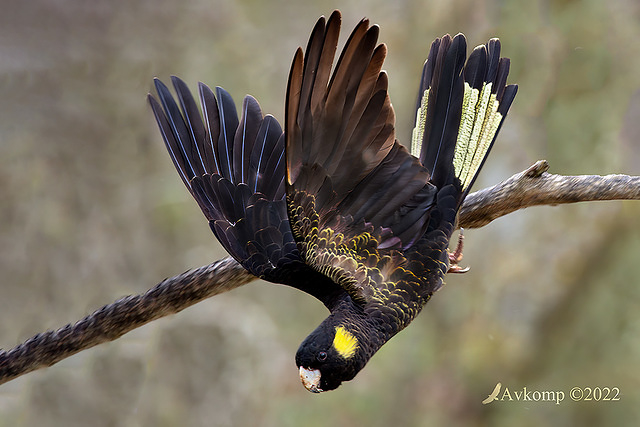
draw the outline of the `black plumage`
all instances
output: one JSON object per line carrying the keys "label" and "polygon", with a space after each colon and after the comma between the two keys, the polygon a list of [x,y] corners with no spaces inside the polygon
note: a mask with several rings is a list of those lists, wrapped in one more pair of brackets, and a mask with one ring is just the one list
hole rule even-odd
{"label": "black plumage", "polygon": [[363,20],[356,26],[333,68],[340,29],[341,14],[335,11],[328,20],[321,18],[314,27],[305,52],[296,51],[289,77],[285,110],[285,132],[271,115],[264,117],[256,100],[246,96],[239,119],[231,96],[219,87],[215,93],[201,83],[199,89],[202,116],[184,82],[172,77],[178,104],[160,81],[156,80],[159,102],[148,96],[168,150],[181,177],[203,211],[215,235],[234,258],[257,277],[291,286],[313,295],[325,304],[331,313],[302,343],[295,357],[304,385],[313,392],[329,390],[354,377],[382,345],[409,324],[440,285],[449,267],[448,247],[458,210],[483,163],[515,95],[516,86],[506,86],[509,62],[501,57],[497,38],[474,50],[466,64],[466,41],[462,35],[444,36],[433,43],[422,74],[411,153],[395,140],[395,117],[387,91],[387,75],[381,70],[387,47],[377,44],[379,29]]}
{"label": "black plumage", "polygon": [[149,94],[148,98],[169,153],[178,172],[205,215],[213,232],[227,251],[252,274],[269,281],[292,285],[316,297],[329,306],[333,294],[339,291],[339,286],[312,269],[302,261],[289,224],[285,196],[285,168],[284,135],[281,127],[273,116],[263,116],[257,101],[251,95],[244,98],[240,119],[230,94],[218,86],[215,93],[201,82],[198,88],[202,110],[202,116],[185,82],[174,76],[172,81],[180,106],[176,103],[169,90],[159,79],[154,80],[159,101]]}

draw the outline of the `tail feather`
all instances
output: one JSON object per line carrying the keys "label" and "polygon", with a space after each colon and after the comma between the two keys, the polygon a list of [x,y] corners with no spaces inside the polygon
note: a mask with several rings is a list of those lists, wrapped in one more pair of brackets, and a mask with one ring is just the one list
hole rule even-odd
{"label": "tail feather", "polygon": [[494,142],[517,91],[517,85],[506,85],[510,62],[508,58],[500,58],[500,43],[498,39],[491,39],[487,44],[476,47],[471,54],[464,71],[465,91],[461,124],[454,159],[455,176],[460,180],[463,192],[462,197],[466,196],[474,182]]}
{"label": "tail feather", "polygon": [[461,72],[466,56],[466,41],[463,36],[458,35],[451,42],[446,53],[438,56],[435,71],[432,82],[433,86],[438,88],[430,98],[428,108],[433,110],[434,114],[428,115],[426,125],[430,127],[428,150],[421,152],[421,163],[432,172],[431,180],[438,188],[450,182],[448,171],[457,135],[457,131],[460,121],[460,106],[463,96],[463,85],[460,78]]}
{"label": "tail feather", "polygon": [[419,125],[414,132],[414,142],[412,146],[412,152],[431,173],[431,182],[439,188],[453,181],[450,169],[460,122],[461,108],[464,92],[464,87],[461,73],[466,57],[466,41],[462,33],[452,38],[448,34],[433,42],[429,57],[425,64],[421,86],[421,104],[418,111]]}
{"label": "tail feather", "polygon": [[466,51],[466,41],[462,33],[452,38],[448,35],[434,41],[423,70],[412,142],[412,152],[431,173],[431,182],[439,188],[451,183],[458,187],[460,205],[474,182],[492,146],[517,91],[517,85],[505,85],[509,69],[509,58],[500,58],[500,41],[492,38],[487,44],[475,48],[463,68]]}

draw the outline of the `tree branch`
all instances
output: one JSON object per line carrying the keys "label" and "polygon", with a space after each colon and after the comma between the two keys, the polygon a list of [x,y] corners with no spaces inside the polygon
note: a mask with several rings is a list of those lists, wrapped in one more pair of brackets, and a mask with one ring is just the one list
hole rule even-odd
{"label": "tree branch", "polygon": [[[174,277],[166,279],[142,295],[125,297],[101,308],[74,324],[69,324],[55,331],[48,331],[36,335],[10,350],[0,352],[0,384],[32,371],[50,366],[67,357],[102,343],[115,340],[126,333],[158,318],[173,314],[214,295],[225,292],[245,284],[255,279],[234,260],[228,257],[206,266],[191,270]],[[485,225],[497,218],[520,209],[537,205],[552,205],[585,201],[604,200],[640,199],[640,178],[623,175],[593,176],[564,176],[549,174],[547,161],[541,160],[527,169],[495,186],[470,194],[461,209],[458,224],[464,228],[477,228]]]}
{"label": "tree branch", "polygon": [[256,279],[233,259],[228,257],[206,266],[191,270],[171,278],[166,279],[142,295],[127,296],[101,308],[75,323],[67,325],[55,331],[48,331],[36,335],[8,351],[0,351],[0,384],[32,371],[55,364],[61,360],[79,352],[105,342],[112,341],[130,331],[159,318],[176,313],[207,298],[230,290]]}
{"label": "tree branch", "polygon": [[540,160],[525,170],[494,186],[470,194],[465,200],[459,214],[459,226],[463,228],[478,228],[486,225],[495,219],[520,209],[541,205],[551,205],[602,200],[640,200],[640,176],[612,175],[603,176],[595,175],[565,176],[546,173],[549,168],[547,160]]}

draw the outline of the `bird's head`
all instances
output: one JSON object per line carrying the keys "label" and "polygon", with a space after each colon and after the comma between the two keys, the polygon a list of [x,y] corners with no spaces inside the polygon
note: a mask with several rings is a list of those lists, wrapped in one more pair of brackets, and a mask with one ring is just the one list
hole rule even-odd
{"label": "bird's head", "polygon": [[355,324],[341,323],[335,316],[330,316],[303,341],[296,355],[296,363],[298,367],[303,385],[310,391],[316,393],[335,389],[344,381],[348,381],[354,378],[367,362],[371,356],[368,344]]}

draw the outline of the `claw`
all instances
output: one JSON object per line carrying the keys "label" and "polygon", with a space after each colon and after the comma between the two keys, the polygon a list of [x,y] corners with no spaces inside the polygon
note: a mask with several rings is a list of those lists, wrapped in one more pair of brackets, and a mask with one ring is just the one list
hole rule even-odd
{"label": "claw", "polygon": [[470,269],[470,267],[468,266],[463,268],[457,265],[453,264],[454,265],[450,265],[448,272],[449,273],[460,274],[468,272]]}
{"label": "claw", "polygon": [[449,258],[450,264],[449,268],[448,273],[465,273],[469,271],[471,267],[461,267],[457,264],[462,260],[463,256],[463,245],[464,239],[463,230],[461,227],[456,248],[453,253],[449,253]]}

